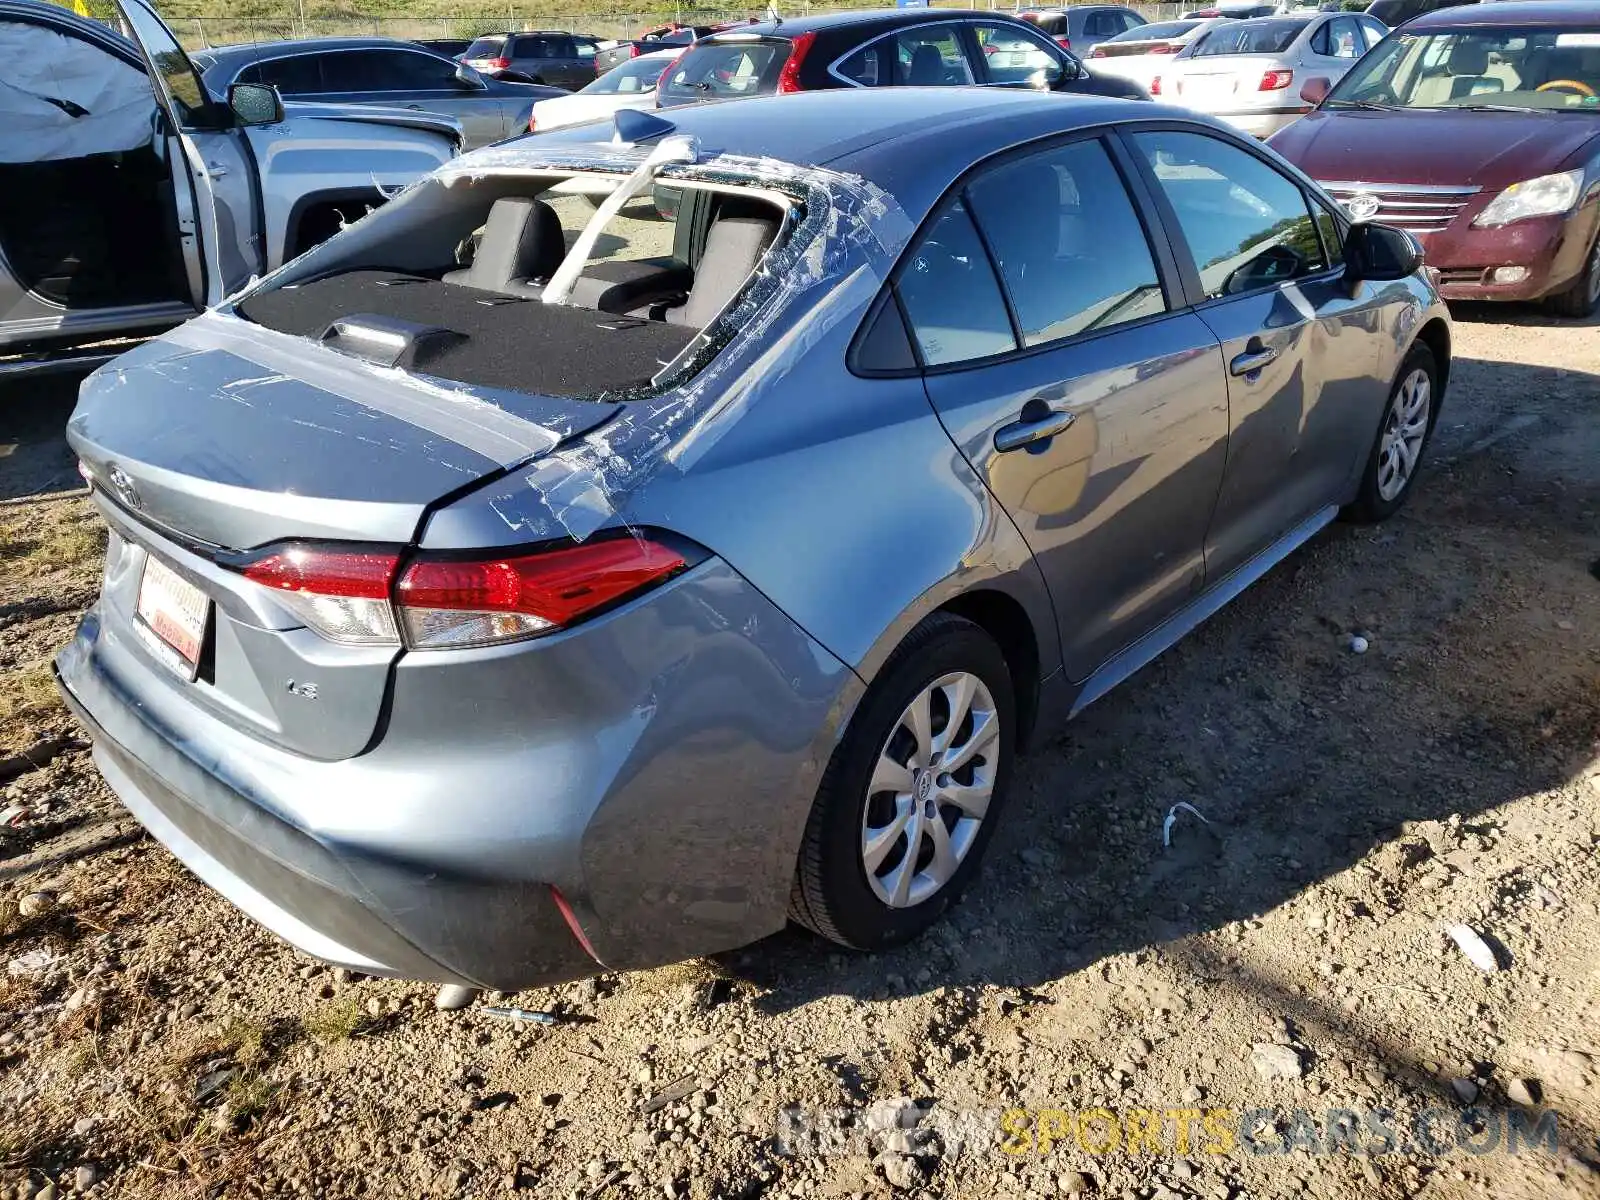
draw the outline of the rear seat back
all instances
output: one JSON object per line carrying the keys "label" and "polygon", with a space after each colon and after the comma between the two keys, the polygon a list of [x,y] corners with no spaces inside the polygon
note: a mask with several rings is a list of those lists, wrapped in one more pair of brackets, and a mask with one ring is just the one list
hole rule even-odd
{"label": "rear seat back", "polygon": [[757,215],[741,216],[722,215],[712,224],[686,301],[682,306],[666,310],[666,318],[670,323],[698,327],[708,325],[742,287],[776,236],[779,226],[776,216]]}
{"label": "rear seat back", "polygon": [[496,200],[491,207],[482,237],[469,267],[444,274],[443,282],[485,290],[516,294],[536,292],[558,268],[567,250],[560,219],[553,209],[536,199],[508,197]]}

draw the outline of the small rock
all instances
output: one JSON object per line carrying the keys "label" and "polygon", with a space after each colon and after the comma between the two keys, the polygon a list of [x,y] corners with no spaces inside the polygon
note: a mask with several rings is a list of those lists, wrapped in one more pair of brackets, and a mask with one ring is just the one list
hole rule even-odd
{"label": "small rock", "polygon": [[1458,1077],[1450,1079],[1450,1085],[1457,1098],[1464,1104],[1472,1104],[1476,1099],[1479,1093],[1479,1087],[1472,1079]]}
{"label": "small rock", "polygon": [[361,980],[365,977],[360,973],[344,967],[338,967],[333,972],[333,979],[340,984],[351,984]]}
{"label": "small rock", "polygon": [[57,1200],[57,1188],[53,1182],[48,1182],[34,1194],[34,1200]]}
{"label": "small rock", "polygon": [[1270,1043],[1257,1043],[1251,1049],[1251,1064],[1259,1078],[1269,1081],[1280,1079],[1288,1080],[1301,1078],[1306,1071],[1299,1051],[1292,1047]]}
{"label": "small rock", "polygon": [[1538,1080],[1518,1077],[1511,1080],[1507,1085],[1506,1093],[1509,1101],[1522,1106],[1534,1106],[1540,1103],[1542,1089]]}
{"label": "small rock", "polygon": [[1095,1181],[1092,1175],[1075,1170],[1070,1170],[1061,1174],[1057,1179],[1057,1188],[1062,1194],[1075,1195],[1086,1194],[1094,1190]]}
{"label": "small rock", "polygon": [[1173,1164],[1172,1173],[1178,1180],[1193,1180],[1198,1173],[1193,1164],[1186,1160],[1180,1159]]}
{"label": "small rock", "polygon": [[1358,655],[1365,654],[1371,646],[1367,638],[1358,634],[1352,634],[1347,643],[1349,650],[1353,653]]}
{"label": "small rock", "polygon": [[375,996],[368,999],[365,1006],[367,1012],[374,1017],[378,1017],[382,1015],[384,1008],[381,998]]}
{"label": "small rock", "polygon": [[1197,1086],[1191,1086],[1182,1093],[1181,1099],[1187,1104],[1196,1104],[1203,1100],[1204,1096],[1203,1090]]}
{"label": "small rock", "polygon": [[93,993],[86,987],[80,987],[73,992],[64,1003],[63,1007],[65,1012],[75,1012],[90,1003],[93,998]]}
{"label": "small rock", "polygon": [[84,1191],[90,1188],[97,1182],[99,1175],[97,1167],[90,1163],[85,1163],[78,1166],[74,1174],[75,1187],[79,1191]]}
{"label": "small rock", "polygon": [[596,1159],[589,1162],[585,1167],[585,1173],[588,1178],[593,1179],[598,1179],[605,1173],[606,1165],[604,1160]]}
{"label": "small rock", "polygon": [[910,1156],[895,1154],[883,1154],[879,1159],[886,1181],[896,1190],[910,1190],[920,1185],[924,1177],[924,1168],[919,1159]]}
{"label": "small rock", "polygon": [[73,1131],[76,1136],[83,1137],[92,1132],[99,1122],[95,1116],[85,1116],[74,1122]]}
{"label": "small rock", "polygon": [[1556,623],[1557,629],[1563,631],[1571,631],[1575,629],[1575,623],[1568,619],[1559,619]]}
{"label": "small rock", "polygon": [[200,1006],[196,1003],[191,1001],[185,1003],[180,1007],[179,1012],[180,1018],[191,1018],[197,1015],[200,1010]]}
{"label": "small rock", "polygon": [[458,1011],[471,1005],[477,997],[478,989],[461,985],[444,985],[437,994],[434,1003],[438,1011]]}
{"label": "small rock", "polygon": [[25,895],[18,901],[18,911],[21,916],[29,918],[39,915],[53,907],[55,903],[54,897],[46,892],[33,892]]}
{"label": "small rock", "polygon": [[598,998],[598,982],[593,978],[578,981],[572,987],[572,997],[574,1004],[585,1005],[593,1004]]}

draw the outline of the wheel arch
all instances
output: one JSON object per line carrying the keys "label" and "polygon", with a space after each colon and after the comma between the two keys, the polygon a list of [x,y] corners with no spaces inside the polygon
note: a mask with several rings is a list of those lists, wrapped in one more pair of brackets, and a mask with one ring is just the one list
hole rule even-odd
{"label": "wheel arch", "polygon": [[1428,346],[1434,357],[1439,376],[1440,392],[1442,396],[1447,388],[1450,370],[1451,354],[1451,337],[1448,325],[1442,317],[1436,316],[1426,322],[1417,333],[1416,341]]}
{"label": "wheel arch", "polygon": [[953,598],[933,611],[946,612],[961,617],[977,625],[997,643],[1010,671],[1019,720],[1016,743],[1022,747],[1030,742],[1039,711],[1039,695],[1041,678],[1039,640],[1027,611],[1017,599],[1004,591],[987,587],[980,587]]}

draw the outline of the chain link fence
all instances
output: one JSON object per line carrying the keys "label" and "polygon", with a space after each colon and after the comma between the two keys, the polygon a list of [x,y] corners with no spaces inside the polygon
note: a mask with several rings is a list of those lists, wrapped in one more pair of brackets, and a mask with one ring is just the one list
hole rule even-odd
{"label": "chain link fence", "polygon": [[[245,43],[332,36],[379,36],[405,40],[470,39],[483,34],[530,30],[558,30],[609,39],[627,39],[670,23],[706,25],[763,17],[765,8],[670,8],[634,13],[598,12],[591,8],[541,9],[536,14],[511,8],[502,13],[482,11],[467,15],[308,15],[300,11],[281,11],[274,15],[166,15],[167,22],[188,49]],[[785,16],[877,6],[867,3],[781,5]],[[1174,19],[1186,6],[1177,3],[1137,4],[1130,5],[1151,20]],[[1014,11],[1010,4],[963,3],[959,0],[934,0],[930,7],[987,8],[1003,12]]]}

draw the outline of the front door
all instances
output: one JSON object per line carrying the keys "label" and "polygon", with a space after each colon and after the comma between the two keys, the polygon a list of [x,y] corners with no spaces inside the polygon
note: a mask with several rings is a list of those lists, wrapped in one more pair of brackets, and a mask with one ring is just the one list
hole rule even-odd
{"label": "front door", "polygon": [[1381,332],[1376,289],[1364,286],[1353,297],[1343,279],[1337,222],[1289,176],[1257,154],[1219,136],[1179,130],[1145,130],[1128,138],[1179,240],[1174,247],[1197,303],[1196,312],[1222,343],[1231,413],[1226,475],[1208,538],[1208,572],[1215,579],[1337,501],[1350,485],[1351,464],[1363,461],[1378,420],[1371,383]]}
{"label": "front door", "polygon": [[179,231],[195,303],[203,308],[219,301],[265,270],[264,241],[259,223],[259,181],[241,131],[227,105],[208,96],[190,59],[167,27],[144,0],[117,0],[118,6],[149,67],[157,96],[182,154],[173,163]]}
{"label": "front door", "polygon": [[1049,584],[1059,624],[1064,667],[1078,681],[1193,597],[1204,581],[1203,541],[1223,473],[1228,424],[1227,399],[1217,337],[1182,305],[1165,240],[1148,230],[1105,142],[1085,136],[1008,159],[975,178],[938,214],[896,284],[923,362],[928,396],[952,437],[1024,535]]}

